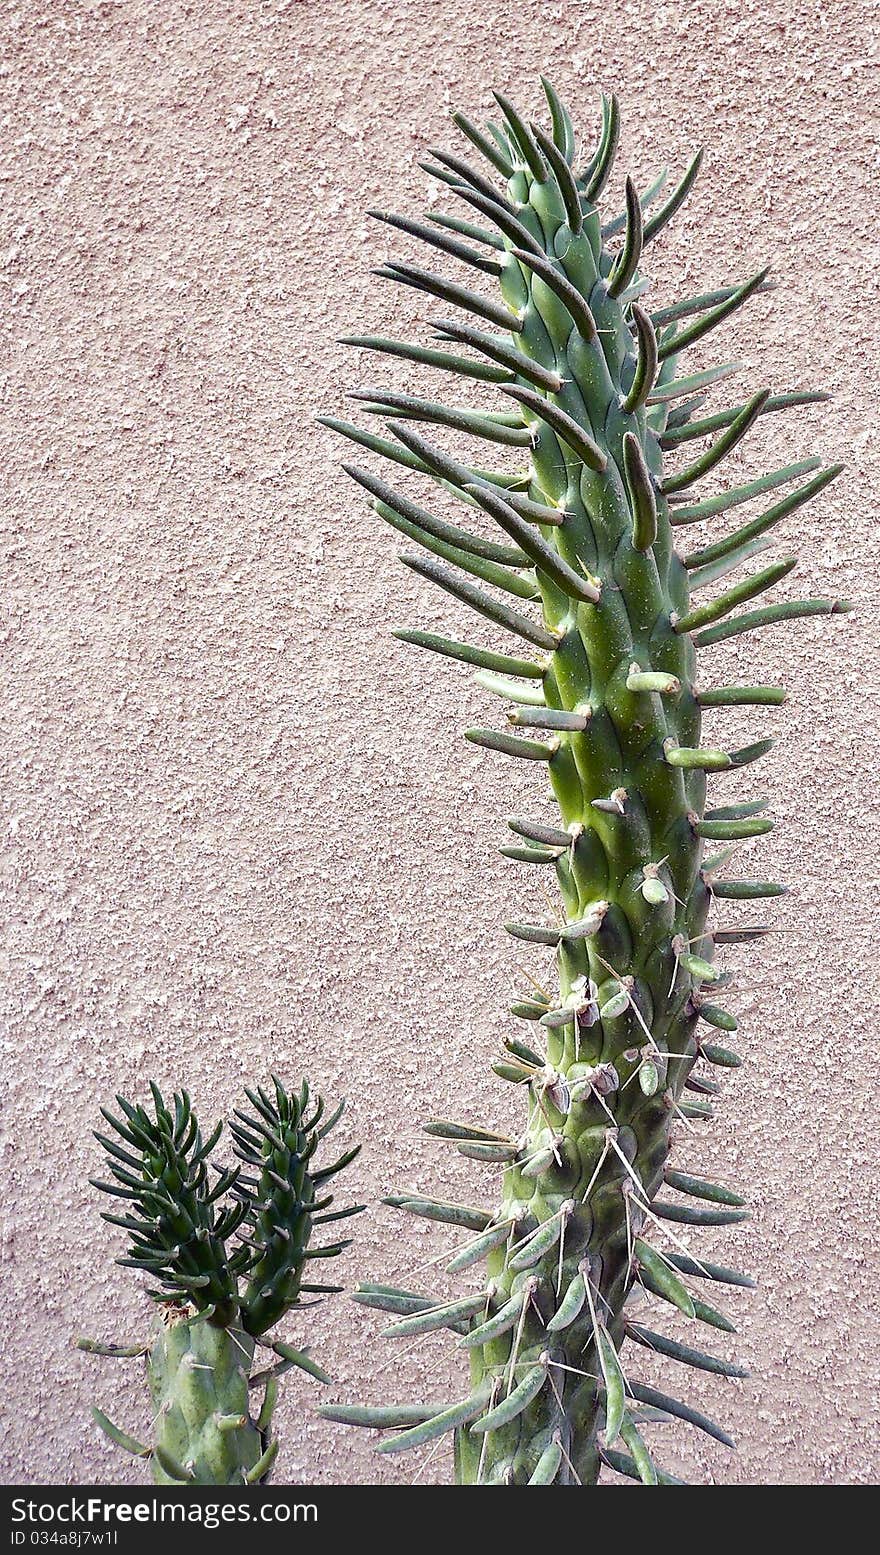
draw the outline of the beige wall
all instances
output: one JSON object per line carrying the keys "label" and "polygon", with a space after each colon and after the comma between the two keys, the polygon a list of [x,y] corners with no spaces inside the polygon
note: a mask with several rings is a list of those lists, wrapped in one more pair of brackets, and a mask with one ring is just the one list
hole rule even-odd
{"label": "beige wall", "polygon": [[[374,1204],[397,1184],[483,1198],[492,1182],[422,1137],[419,1122],[435,1111],[501,1120],[512,1100],[490,1074],[517,958],[498,925],[534,888],[496,854],[505,815],[527,806],[537,780],[462,743],[462,723],[495,715],[466,673],[389,642],[389,624],[463,621],[394,562],[394,549],[337,470],[340,448],[312,419],[385,370],[335,345],[337,335],[392,322],[405,330],[424,310],[368,276],[389,249],[364,207],[421,208],[427,184],[416,159],[449,133],[450,106],[481,116],[493,84],[536,111],[538,71],[548,71],[588,127],[600,86],[621,92],[625,134],[615,187],[708,145],[700,189],[650,259],[658,299],[718,284],[771,259],[780,283],[714,346],[750,364],[742,383],[833,388],[833,405],[761,425],[738,464],[751,472],[815,451],[850,468],[817,506],[787,522],[784,545],[801,542],[803,587],[855,595],[858,616],[768,632],[727,657],[792,686],[789,707],[723,723],[780,737],[760,776],[781,825],[755,856],[794,886],[778,938],[742,954],[735,996],[749,1066],[729,1084],[719,1118],[679,1152],[683,1165],[717,1165],[752,1196],[754,1221],[714,1240],[715,1253],[760,1272],[761,1290],[734,1300],[752,1380],[726,1385],[680,1373],[673,1384],[736,1430],[739,1455],[670,1430],[664,1461],[704,1482],[866,1483],[878,1479],[877,1176],[877,533],[871,474],[877,443],[876,48],[858,0],[812,3],[401,3],[61,2],[4,11],[2,115],[4,338],[2,439],[6,541],[2,721],[7,1116],[2,1200],[5,1298],[3,1476],[35,1482],[139,1477],[89,1426],[90,1399],[135,1430],[146,1416],[137,1368],[76,1355],[76,1332],[136,1338],[150,1316],[85,1180],[99,1162],[88,1131],[113,1090],[186,1083],[211,1118],[271,1064],[350,1097],[348,1136],[366,1146],[348,1188],[371,1202],[344,1276],[408,1280],[449,1241]],[[462,1369],[446,1338],[396,1350],[344,1298],[292,1322],[353,1396],[444,1396]],[[284,1394],[279,1480],[408,1480],[418,1462],[377,1460],[367,1439],[308,1418],[317,1390],[294,1380]],[[438,1455],[423,1479],[447,1473]]]}

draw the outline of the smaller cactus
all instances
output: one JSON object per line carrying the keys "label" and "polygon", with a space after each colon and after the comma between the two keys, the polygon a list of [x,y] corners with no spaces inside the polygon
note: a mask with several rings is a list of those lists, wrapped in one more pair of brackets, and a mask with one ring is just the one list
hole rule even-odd
{"label": "smaller cactus", "polygon": [[[151,1081],[154,1114],[117,1096],[122,1118],[100,1109],[117,1138],[95,1133],[106,1154],[112,1181],[91,1180],[95,1187],[124,1202],[124,1213],[102,1212],[102,1218],[129,1232],[129,1252],[115,1261],[148,1274],[158,1315],[154,1337],[132,1348],[80,1338],[77,1347],[89,1353],[120,1358],[145,1355],[155,1424],[154,1443],[141,1444],[93,1408],[95,1422],[116,1445],[150,1461],[157,1484],[254,1484],[267,1480],[279,1445],[270,1430],[280,1374],[297,1366],[322,1383],[330,1378],[306,1353],[267,1335],[288,1312],[302,1306],[301,1296],[333,1294],[342,1287],[306,1280],[310,1259],[339,1256],[349,1241],[310,1248],[313,1227],[361,1213],[363,1204],[332,1210],[333,1195],[324,1191],[331,1178],[355,1158],[361,1146],[354,1146],[329,1165],[317,1167],[314,1158],[321,1142],[339,1120],[344,1103],[325,1119],[322,1097],[311,1097],[307,1081],[294,1096],[273,1076],[274,1095],[260,1087],[246,1091],[251,1111],[235,1110],[229,1129],[240,1165],[220,1166],[210,1160],[224,1129],[221,1121],[205,1141],[185,1090],[174,1095],[171,1109]],[[254,1371],[255,1349],[267,1349],[273,1357],[264,1368]],[[259,1413],[250,1413],[252,1392],[262,1391]]]}
{"label": "smaller cactus", "polygon": [[[329,1420],[390,1431],[377,1450],[392,1455],[454,1437],[457,1484],[596,1486],[606,1466],[647,1486],[675,1482],[655,1464],[640,1429],[675,1418],[732,1447],[730,1435],[687,1403],[638,1380],[638,1351],[645,1348],[695,1370],[740,1378],[742,1367],[642,1324],[638,1302],[654,1297],[688,1321],[726,1332],[734,1326],[680,1278],[749,1286],[749,1277],[701,1260],[677,1231],[731,1225],[749,1213],[733,1189],[676,1168],[682,1126],[712,1117],[713,1068],[736,1069],[741,1058],[711,1037],[738,1024],[714,999],[732,973],[715,962],[716,949],[762,939],[770,925],[710,917],[716,904],[762,902],[785,894],[780,883],[723,874],[738,845],[771,830],[765,798],[707,802],[707,782],[757,763],[773,743],[763,735],[734,750],[701,743],[702,710],[781,705],[780,685],[707,683],[700,650],[794,619],[841,615],[850,605],[839,598],[792,598],[753,604],[795,569],[788,555],[730,581],[730,574],[763,550],[771,530],[841,473],[815,455],[693,501],[689,490],[716,469],[762,415],[825,401],[822,391],[757,389],[738,403],[703,414],[704,391],[737,370],[730,364],[692,368],[683,354],[767,286],[767,273],[654,307],[641,255],[689,194],[702,153],[652,213],[663,176],[640,195],[629,178],[620,214],[599,210],[621,133],[617,97],[603,95],[600,134],[584,162],[569,113],[546,81],[549,134],[495,92],[500,120],[481,128],[459,113],[452,119],[489,168],[434,147],[423,167],[465,208],[465,219],[432,206],[428,223],[377,210],[380,221],[477,273],[479,290],[421,264],[391,259],[374,273],[418,292],[430,314],[431,345],[360,333],[348,343],[485,386],[464,406],[379,384],[351,396],[387,435],[329,416],[322,423],[407,474],[404,490],[361,465],[344,465],[381,519],[411,542],[402,564],[508,635],[508,646],[415,628],[394,632],[403,642],[476,667],[478,684],[505,704],[505,726],[466,729],[470,743],[543,771],[557,810],[509,818],[503,856],[556,882],[539,913],[503,925],[531,962],[511,1013],[535,1034],[507,1037],[492,1070],[526,1097],[522,1130],[500,1135],[471,1120],[428,1122],[426,1131],[484,1167],[501,1169],[495,1208],[450,1204],[416,1190],[384,1200],[396,1209],[471,1233],[446,1266],[471,1278],[486,1264],[480,1292],[458,1299],[367,1284],[355,1292],[358,1303],[394,1315],[390,1337],[453,1330],[470,1361],[466,1397],[453,1405],[324,1405]],[[786,486],[794,488],[730,532],[682,543],[682,530]],[[463,504],[462,526],[445,512],[447,500]],[[678,463],[689,442],[703,451]]]}

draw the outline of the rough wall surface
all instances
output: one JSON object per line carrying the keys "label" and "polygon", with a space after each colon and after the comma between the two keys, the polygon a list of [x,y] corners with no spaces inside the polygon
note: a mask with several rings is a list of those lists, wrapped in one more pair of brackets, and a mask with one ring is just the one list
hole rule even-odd
{"label": "rough wall surface", "polygon": [[[428,189],[417,158],[449,132],[450,105],[479,116],[493,84],[534,111],[543,70],[591,127],[600,86],[621,92],[625,133],[614,188],[708,145],[699,190],[650,256],[658,299],[719,284],[771,260],[781,287],[727,325],[712,351],[749,363],[742,383],[833,389],[830,407],[768,419],[743,446],[742,472],[818,452],[850,470],[784,532],[803,547],[797,590],[853,595],[858,615],[770,630],[727,658],[790,684],[790,704],[724,724],[780,737],[761,774],[779,826],[754,852],[794,888],[776,915],[785,932],[742,954],[734,998],[747,1059],[709,1130],[693,1132],[680,1163],[718,1167],[753,1196],[754,1221],[716,1236],[715,1253],[755,1269],[761,1288],[734,1301],[749,1382],[683,1381],[684,1392],[735,1430],[739,1454],[666,1427],[665,1463],[704,1483],[871,1483],[880,1477],[876,1107],[878,651],[874,466],[877,448],[876,40],[868,0],[586,4],[231,1],[63,0],[44,9],[4,4],[0,82],[3,326],[2,912],[4,921],[3,1397],[2,1474],[6,1481],[137,1480],[142,1468],[118,1456],[87,1423],[90,1399],[136,1432],[146,1415],[137,1363],[96,1362],[73,1352],[76,1332],[137,1338],[149,1316],[85,1181],[99,1161],[88,1131],[111,1092],[187,1083],[211,1117],[271,1065],[350,1098],[348,1133],[366,1146],[347,1186],[371,1202],[344,1275],[411,1282],[449,1240],[374,1205],[380,1194],[407,1184],[478,1197],[480,1173],[419,1134],[430,1112],[503,1120],[512,1101],[487,1070],[503,1031],[516,957],[499,926],[534,890],[495,850],[505,814],[521,811],[537,780],[463,744],[459,731],[486,703],[467,673],[388,641],[388,624],[462,621],[394,563],[395,548],[336,469],[340,449],[312,417],[339,411],[359,364],[334,338],[385,323],[413,327],[422,309],[367,275],[390,249],[366,206],[419,210]],[[461,1368],[446,1337],[396,1347],[377,1338],[378,1323],[340,1298],[310,1314],[307,1336],[346,1394],[442,1397]],[[303,1378],[284,1392],[279,1482],[410,1480],[419,1464],[375,1458],[369,1439],[310,1417],[316,1390]],[[445,1479],[449,1464],[437,1453],[421,1480]]]}

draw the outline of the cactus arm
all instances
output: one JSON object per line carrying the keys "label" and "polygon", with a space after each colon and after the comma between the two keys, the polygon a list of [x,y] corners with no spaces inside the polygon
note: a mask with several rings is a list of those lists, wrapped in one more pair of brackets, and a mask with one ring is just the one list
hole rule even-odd
{"label": "cactus arm", "polygon": [[[333,1193],[318,1197],[316,1191],[354,1158],[357,1146],[328,1166],[315,1167],[317,1149],[341,1117],[342,1105],[325,1119],[323,1099],[310,1096],[307,1083],[294,1095],[273,1078],[273,1091],[247,1090],[250,1111],[238,1110],[230,1126],[240,1166],[215,1166],[210,1157],[221,1136],[222,1123],[204,1140],[185,1091],[176,1095],[169,1109],[157,1087],[152,1086],[153,1114],[117,1097],[121,1118],[101,1109],[118,1140],[98,1134],[113,1181],[97,1185],[126,1201],[126,1214],[102,1217],[129,1233],[129,1253],[116,1261],[145,1273],[157,1284],[149,1291],[157,1305],[156,1331],[148,1344],[131,1347],[80,1339],[79,1348],[90,1354],[120,1358],[146,1355],[155,1437],[149,1447],[135,1441],[95,1409],[94,1420],[115,1444],[150,1461],[157,1484],[252,1484],[266,1481],[279,1448],[270,1431],[279,1375],[294,1367],[325,1385],[331,1379],[307,1353],[265,1334],[300,1302],[301,1292],[332,1290],[303,1280],[312,1257],[336,1257],[348,1243],[311,1246],[313,1227],[360,1213],[360,1204],[330,1211]],[[277,1361],[259,1373],[253,1370],[255,1344],[271,1351]],[[265,1390],[257,1418],[250,1413],[249,1394],[260,1387]]]}
{"label": "cactus arm", "polygon": [[[380,274],[430,293],[482,322],[443,322],[438,337],[503,368],[488,415],[372,390],[367,403],[394,414],[383,440],[323,418],[374,453],[419,472],[471,509],[474,532],[456,540],[377,480],[359,471],[354,478],[399,518],[473,553],[485,528],[527,559],[540,596],[527,615],[432,560],[403,556],[403,563],[467,608],[542,650],[531,662],[416,630],[395,633],[403,640],[478,666],[480,683],[507,703],[507,730],[472,728],[465,735],[482,748],[543,766],[559,808],[558,822],[510,822],[523,843],[501,849],[510,859],[556,872],[557,921],[508,923],[516,940],[555,952],[555,989],[536,989],[512,1008],[540,1034],[534,1048],[510,1037],[494,1070],[529,1096],[523,1135],[511,1140],[473,1124],[430,1123],[427,1131],[464,1155],[502,1168],[500,1201],[494,1213],[459,1209],[411,1192],[388,1200],[401,1210],[456,1225],[469,1234],[447,1264],[452,1273],[485,1267],[485,1283],[472,1297],[425,1297],[368,1286],[356,1299],[397,1315],[390,1332],[415,1336],[450,1327],[470,1360],[471,1388],[462,1403],[416,1419],[389,1406],[328,1406],[324,1413],[351,1424],[404,1426],[379,1449],[393,1454],[455,1432],[458,1483],[593,1485],[603,1464],[647,1484],[678,1483],[656,1465],[641,1433],[656,1419],[679,1419],[726,1445],[730,1436],[690,1405],[642,1384],[634,1373],[644,1347],[693,1370],[740,1377],[741,1367],[630,1320],[628,1298],[637,1284],[697,1323],[728,1332],[731,1320],[691,1292],[692,1279],[747,1286],[748,1278],[682,1251],[676,1228],[727,1224],[747,1214],[737,1193],[669,1167],[676,1122],[708,1118],[718,1085],[705,1070],[737,1067],[738,1056],[703,1036],[737,1024],[708,994],[726,980],[714,962],[715,948],[759,938],[768,926],[710,930],[708,916],[716,903],[781,894],[776,883],[724,876],[730,848],[709,858],[705,842],[737,843],[770,830],[763,800],[705,810],[708,778],[759,760],[771,743],[763,739],[732,752],[700,743],[702,706],[778,705],[785,691],[772,685],[697,687],[696,649],[777,621],[846,609],[840,601],[788,601],[738,610],[788,575],[795,559],[773,563],[695,604],[691,588],[710,588],[765,546],[764,534],[837,475],[810,458],[693,502],[689,489],[717,468],[763,413],[822,401],[814,392],[758,393],[728,409],[696,415],[709,390],[735,368],[682,369],[680,355],[768,287],[766,268],[744,281],[650,311],[641,302],[640,254],[680,208],[700,169],[700,152],[653,216],[628,180],[625,215],[602,225],[596,203],[612,169],[619,133],[618,100],[603,97],[599,142],[582,173],[574,171],[572,120],[546,82],[551,133],[531,125],[502,96],[503,135],[457,120],[489,174],[435,149],[430,169],[487,224],[483,228],[435,217],[446,231],[490,247],[489,263],[471,250],[457,257],[498,286],[491,299],[410,264],[390,262]],[[762,496],[803,476],[813,477],[726,538],[701,544],[683,563],[674,543],[676,529]],[[527,467],[514,475],[483,471],[472,449],[502,440]],[[453,431],[467,452],[454,458],[415,428],[414,417]],[[711,434],[716,439],[683,468],[665,470],[663,455]],[[501,393],[516,414],[499,412]]]}

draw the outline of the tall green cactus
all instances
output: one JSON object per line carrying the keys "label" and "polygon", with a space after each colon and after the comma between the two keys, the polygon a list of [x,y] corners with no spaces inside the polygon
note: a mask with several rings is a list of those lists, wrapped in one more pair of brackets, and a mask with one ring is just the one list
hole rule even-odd
{"label": "tall green cactus", "polygon": [[[311,1096],[306,1081],[294,1096],[275,1078],[272,1094],[260,1087],[246,1092],[252,1111],[237,1111],[229,1126],[239,1167],[215,1166],[210,1159],[223,1131],[221,1122],[204,1142],[186,1091],[174,1096],[170,1110],[157,1086],[151,1085],[154,1114],[117,1096],[122,1118],[101,1110],[117,1138],[96,1134],[106,1153],[112,1181],[94,1181],[94,1186],[123,1202],[125,1213],[101,1216],[130,1234],[129,1253],[116,1262],[146,1274],[155,1284],[149,1292],[159,1309],[155,1335],[144,1345],[124,1347],[79,1340],[80,1349],[114,1357],[145,1356],[155,1425],[155,1442],[143,1446],[94,1408],[95,1421],[117,1446],[150,1460],[157,1484],[235,1484],[264,1482],[279,1448],[270,1431],[279,1375],[295,1365],[325,1384],[331,1380],[306,1353],[265,1335],[286,1313],[300,1307],[302,1293],[326,1294],[342,1288],[304,1280],[311,1259],[337,1256],[348,1242],[311,1248],[312,1228],[362,1212],[363,1205],[332,1211],[333,1194],[324,1194],[324,1185],[358,1153],[358,1145],[327,1167],[315,1164],[316,1149],[341,1116],[342,1106],[323,1122],[323,1099]],[[262,1370],[252,1371],[256,1346],[271,1352],[272,1361]],[[248,1399],[255,1389],[262,1393],[261,1409],[253,1418]]]}
{"label": "tall green cactus", "polygon": [[[470,521],[462,528],[361,467],[346,466],[382,518],[429,555],[403,554],[403,564],[500,628],[518,646],[500,651],[416,629],[396,637],[479,668],[478,682],[508,704],[507,729],[471,728],[466,737],[485,749],[544,765],[560,816],[511,820],[506,856],[559,883],[554,920],[505,925],[522,946],[555,948],[555,978],[541,978],[511,1013],[533,1024],[534,1038],[509,1037],[495,1073],[524,1089],[528,1112],[522,1136],[512,1139],[469,1123],[431,1122],[427,1131],[504,1170],[498,1209],[471,1209],[405,1193],[387,1202],[471,1233],[448,1270],[489,1271],[476,1293],[457,1300],[367,1285],[358,1301],[398,1316],[389,1333],[409,1336],[449,1327],[470,1359],[471,1391],[454,1406],[325,1406],[329,1419],[402,1429],[379,1444],[386,1454],[421,1447],[454,1430],[459,1484],[595,1484],[603,1463],[646,1484],[668,1483],[642,1439],[645,1425],[677,1416],[724,1443],[729,1435],[693,1408],[637,1381],[639,1345],[708,1372],[741,1377],[741,1368],[643,1325],[629,1298],[637,1286],[696,1322],[727,1331],[730,1321],[691,1292],[690,1279],[748,1285],[752,1282],[683,1248],[676,1228],[727,1225],[748,1213],[736,1193],[669,1167],[673,1130],[711,1115],[711,1067],[734,1068],[741,1059],[715,1039],[737,1023],[716,1001],[727,976],[714,965],[714,949],[764,935],[767,925],[706,926],[713,900],[764,901],[784,888],[724,873],[737,843],[770,831],[764,801],[706,806],[706,775],[741,769],[766,754],[768,738],[731,751],[700,745],[702,708],[782,703],[777,685],[707,685],[697,676],[696,651],[783,620],[845,610],[837,599],[792,600],[739,611],[795,567],[791,557],[712,588],[764,547],[767,533],[839,473],[810,458],[702,499],[690,494],[764,413],[826,398],[813,392],[757,393],[730,408],[699,415],[708,387],[735,369],[680,367],[681,355],[765,286],[766,273],[649,311],[641,255],[682,204],[699,170],[700,155],[660,204],[662,178],[641,196],[627,179],[625,213],[603,224],[597,205],[612,168],[620,125],[616,98],[603,98],[599,143],[579,173],[571,118],[548,83],[549,135],[495,93],[502,121],[483,130],[458,113],[452,118],[488,164],[485,171],[439,149],[424,166],[464,206],[466,218],[432,212],[427,222],[372,212],[498,287],[474,289],[414,264],[390,261],[377,274],[416,289],[434,313],[432,346],[367,335],[347,342],[491,386],[505,398],[483,412],[377,388],[353,396],[389,425],[383,437],[331,418],[324,423],[463,503]],[[786,486],[782,499],[720,539],[682,545],[687,526]],[[450,454],[433,437],[438,428],[491,445],[496,456]],[[695,439],[704,446],[688,463],[665,460]],[[485,519],[504,533],[488,539]]]}

